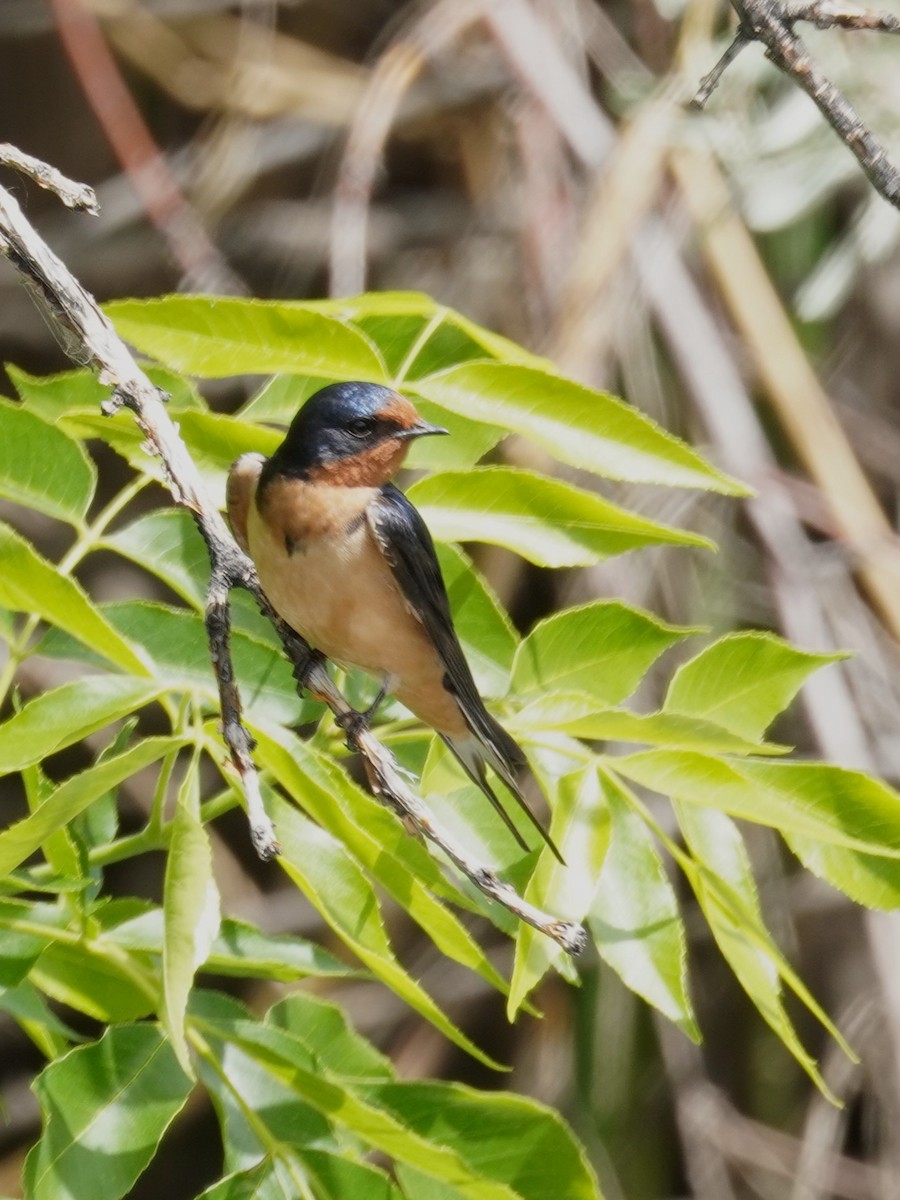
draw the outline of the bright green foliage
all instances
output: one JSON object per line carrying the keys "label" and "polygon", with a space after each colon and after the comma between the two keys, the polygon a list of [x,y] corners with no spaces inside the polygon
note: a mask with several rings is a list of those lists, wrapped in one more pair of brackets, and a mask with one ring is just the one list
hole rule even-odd
{"label": "bright green foliage", "polygon": [[[128,413],[100,416],[105,389],[86,371],[39,381],[10,368],[20,402],[0,401],[0,497],[62,523],[72,544],[57,563],[38,551],[13,521],[0,527],[0,630],[10,649],[0,680],[0,775],[21,774],[23,802],[0,829],[0,1004],[49,1059],[36,1084],[45,1124],[26,1168],[29,1199],[126,1196],[195,1085],[210,1094],[223,1132],[222,1178],[203,1193],[207,1200],[554,1200],[598,1198],[598,1185],[574,1137],[556,1114],[521,1096],[395,1078],[389,1061],[349,1027],[341,1011],[301,987],[305,977],[376,979],[465,1052],[496,1067],[399,959],[387,919],[399,907],[443,953],[534,1020],[528,997],[549,970],[578,974],[556,945],[487,901],[362,791],[340,763],[344,740],[320,705],[299,697],[274,633],[243,596],[234,597],[232,647],[237,678],[283,853],[277,865],[318,911],[340,956],[301,938],[275,937],[233,919],[217,895],[208,821],[240,802],[217,725],[218,701],[202,625],[208,557],[191,518],[181,510],[130,506],[162,474]],[[702,555],[708,542],[610,503],[590,475],[740,495],[745,489],[622,401],[558,377],[552,365],[418,294],[388,294],[301,305],[179,296],[109,306],[123,336],[159,363],[150,368],[214,496],[221,500],[227,464],[245,449],[270,453],[300,404],[327,381],[361,377],[403,389],[453,436],[415,445],[409,465],[430,471],[408,489],[433,529],[461,639],[482,692],[523,745],[552,812],[552,833],[568,860],[563,868],[544,847],[524,854],[442,746],[395,702],[381,708],[379,734],[418,779],[432,810],[475,859],[504,872],[535,905],[586,925],[598,953],[629,987],[692,1037],[699,1037],[688,985],[688,948],[675,871],[682,872],[727,963],[777,1037],[823,1087],[787,1012],[786,990],[840,1038],[768,933],[737,817],[775,828],[808,867],[863,904],[900,906],[900,795],[865,774],[792,759],[764,735],[810,674],[838,657],[799,650],[768,634],[736,633],[711,641],[675,670],[659,712],[629,703],[648,671],[666,672],[665,653],[700,634],[609,599],[550,615],[521,638],[459,542],[494,542],[543,567],[575,567],[654,544]],[[97,552],[112,553],[168,589],[163,598],[96,603],[80,583],[79,568]],[[103,894],[105,865],[161,850],[167,855],[162,903]],[[201,378],[277,372],[234,416],[214,414],[182,371]],[[252,1012],[207,985],[210,974],[301,984],[267,1013]],[[18,666],[35,654],[80,666],[81,676],[21,704],[14,693]],[[117,790],[138,771],[154,772],[155,798],[143,829],[125,836],[118,827]],[[87,442],[101,438],[132,468],[133,480],[101,508]],[[483,914],[516,939],[510,979],[490,961],[467,918]],[[110,1027],[86,1045],[47,1004],[51,998]],[[545,474],[503,465],[502,440],[510,433],[530,441]],[[48,756],[81,744],[85,764],[63,779]],[[682,840],[671,829],[634,783],[671,802]],[[373,691],[352,674],[342,681],[356,703]],[[138,738],[134,724],[147,712],[159,736]],[[212,769],[222,777],[218,792],[201,790]]]}

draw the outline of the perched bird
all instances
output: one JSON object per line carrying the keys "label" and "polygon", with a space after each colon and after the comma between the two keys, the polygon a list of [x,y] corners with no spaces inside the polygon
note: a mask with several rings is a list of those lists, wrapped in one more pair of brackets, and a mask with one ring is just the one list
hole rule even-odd
{"label": "perched bird", "polygon": [[265,592],[279,615],[317,650],[339,663],[359,667],[379,678],[382,688],[370,714],[388,691],[440,735],[472,780],[481,788],[523,848],[529,849],[487,781],[486,763],[492,767],[561,862],[559,850],[525,802],[517,777],[527,764],[521,748],[485,708],[455,633],[448,599],[430,534],[420,514],[390,480],[401,467],[412,439],[448,432],[422,420],[409,400],[387,387],[361,382],[331,384],[313,395],[297,413],[283,442],[268,461],[260,454],[244,454],[231,466],[227,491],[228,515],[237,541],[253,560]]}

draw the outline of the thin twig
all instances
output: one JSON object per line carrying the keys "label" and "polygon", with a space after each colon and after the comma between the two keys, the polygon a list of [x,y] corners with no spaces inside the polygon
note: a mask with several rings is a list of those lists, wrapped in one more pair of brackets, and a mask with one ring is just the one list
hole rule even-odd
{"label": "thin twig", "polygon": [[725,70],[741,49],[751,41],[759,41],[765,48],[767,57],[809,95],[827,121],[855,156],[875,189],[891,204],[900,209],[900,175],[889,160],[885,149],[864,123],[850,103],[821,70],[793,28],[798,20],[810,21],[822,29],[837,27],[854,30],[875,30],[894,33],[900,32],[900,19],[890,14],[877,13],[835,0],[812,0],[808,3],[783,5],[777,0],[731,0],[740,20],[733,42],[717,65],[702,81],[691,103],[701,109],[714,90]]}
{"label": "thin twig", "polygon": [[691,106],[699,110],[703,108],[718,85],[724,73],[741,51],[750,43],[751,39],[745,32],[743,28],[739,27],[733,39],[712,70],[702,78],[697,92],[690,102]]}
{"label": "thin twig", "polygon": [[892,33],[900,33],[900,18],[894,13],[873,11],[850,3],[842,3],[838,0],[810,0],[810,3],[790,3],[786,10],[786,18],[792,22],[803,21],[813,24],[822,30],[837,27],[853,31],[868,31]]}
{"label": "thin twig", "polygon": [[66,334],[66,342],[78,342],[78,361],[88,362],[113,390],[101,408],[107,416],[127,406],[146,437],[148,450],[161,458],[173,499],[192,513],[210,554],[211,574],[207,597],[206,622],[211,656],[220,695],[223,735],[246,798],[253,843],[261,858],[268,859],[279,853],[274,829],[262,805],[257,774],[251,756],[253,741],[243,722],[229,645],[230,630],[229,593],[234,586],[248,590],[277,629],[299,684],[328,705],[345,730],[350,746],[361,754],[375,795],[435,844],[483,893],[557,942],[566,952],[577,954],[587,942],[581,926],[549,916],[527,903],[487,868],[474,861],[435,823],[424,803],[405,785],[394,759],[369,731],[363,718],[352,709],[329,678],[322,657],[278,617],[262,591],[252,561],[238,548],[165,408],[160,393],[141,370],[97,304],[28,223],[14,197],[0,187],[0,252],[7,256]]}
{"label": "thin twig", "polygon": [[14,169],[27,176],[40,186],[54,193],[67,207],[97,215],[99,211],[96,194],[91,186],[70,180],[55,168],[21,151],[8,143],[0,144],[0,164]]}

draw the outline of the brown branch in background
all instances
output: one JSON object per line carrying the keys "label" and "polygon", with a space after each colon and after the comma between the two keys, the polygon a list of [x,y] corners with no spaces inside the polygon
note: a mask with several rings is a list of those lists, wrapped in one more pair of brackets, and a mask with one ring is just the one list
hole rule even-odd
{"label": "brown branch in background", "polygon": [[900,174],[891,163],[884,148],[863,122],[850,103],[822,72],[794,30],[795,22],[802,20],[814,23],[821,29],[836,27],[853,30],[873,30],[900,34],[900,19],[890,14],[875,13],[852,4],[829,0],[813,0],[795,5],[784,5],[775,0],[731,0],[739,18],[739,26],[731,44],[714,68],[702,81],[692,103],[697,109],[704,106],[727,68],[741,50],[753,41],[759,41],[765,48],[767,57],[809,95],[827,121],[855,156],[875,189],[891,204],[900,209]]}
{"label": "brown branch in background", "polygon": [[[80,346],[79,361],[88,362],[114,391],[101,408],[107,416],[126,406],[133,414],[151,450],[163,463],[169,488],[176,502],[190,511],[206,543],[211,563],[206,620],[212,662],[219,689],[223,737],[244,790],[254,846],[264,860],[279,853],[274,829],[262,805],[257,773],[251,757],[252,739],[244,724],[229,645],[230,623],[228,595],[233,586],[247,589],[276,627],[300,685],[328,705],[347,735],[348,743],[361,755],[375,795],[439,848],[483,893],[558,943],[569,954],[580,953],[587,941],[582,926],[551,917],[527,903],[488,869],[473,860],[434,821],[425,804],[406,787],[393,756],[369,732],[364,718],[350,707],[328,676],[322,657],[275,615],[261,588],[252,561],[238,548],[165,408],[159,392],[141,370],[97,304],[28,223],[14,197],[0,187],[0,252],[7,256],[71,340]],[[42,184],[71,196],[73,184],[61,177],[57,181],[37,162],[13,151],[4,156],[0,160],[41,178]]]}
{"label": "brown branch in background", "polygon": [[199,216],[183,194],[164,155],[160,152],[121,74],[94,14],[79,0],[49,0],[60,40],[80,85],[108,141],[142,203],[150,220],[162,234],[181,272],[192,288],[232,294],[246,294],[246,287],[215,246]]}

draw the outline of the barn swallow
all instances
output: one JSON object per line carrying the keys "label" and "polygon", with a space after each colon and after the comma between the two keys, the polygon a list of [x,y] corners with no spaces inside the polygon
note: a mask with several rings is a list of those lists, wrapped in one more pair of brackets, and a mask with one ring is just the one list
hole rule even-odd
{"label": "barn swallow", "polygon": [[297,413],[283,442],[268,460],[258,454],[243,454],[230,469],[227,491],[228,516],[237,541],[254,561],[264,591],[280,616],[315,648],[339,664],[356,666],[377,677],[382,687],[369,715],[388,691],[436,731],[500,815],[522,848],[529,849],[486,778],[489,764],[561,862],[556,845],[526,803],[517,779],[528,764],[520,747],[487,710],[479,694],[454,629],[449,602],[431,536],[419,512],[390,481],[400,468],[413,439],[448,432],[422,420],[409,400],[387,387],[361,382],[332,383],[313,395]]}

